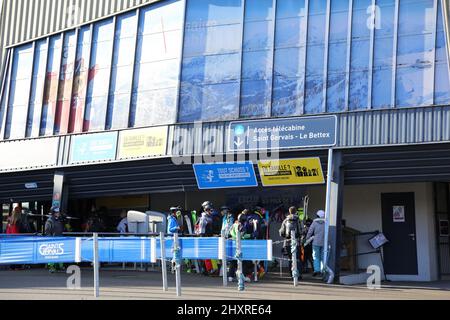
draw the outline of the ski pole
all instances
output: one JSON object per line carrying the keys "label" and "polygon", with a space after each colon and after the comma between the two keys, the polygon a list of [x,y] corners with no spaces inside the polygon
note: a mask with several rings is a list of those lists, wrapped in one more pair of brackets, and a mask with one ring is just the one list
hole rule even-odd
{"label": "ski pole", "polygon": [[161,260],[162,273],[163,283],[163,291],[168,291],[167,273],[166,260],[165,241],[165,239],[164,232],[161,232],[160,235],[160,240]]}

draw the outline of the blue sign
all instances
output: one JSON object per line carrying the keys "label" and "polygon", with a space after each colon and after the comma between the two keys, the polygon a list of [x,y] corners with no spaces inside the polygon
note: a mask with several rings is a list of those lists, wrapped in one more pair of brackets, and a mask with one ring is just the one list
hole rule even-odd
{"label": "blue sign", "polygon": [[229,142],[228,140],[229,151],[239,151],[281,149],[303,148],[320,147],[331,147],[336,145],[337,133],[337,116],[318,116],[316,117],[307,117],[283,119],[265,120],[257,120],[242,122],[231,122],[229,130]]}
{"label": "blue sign", "polygon": [[194,164],[193,166],[199,189],[216,189],[242,187],[257,187],[258,184],[253,165],[251,162],[245,162],[241,163],[231,163],[209,164]]}
{"label": "blue sign", "polygon": [[84,135],[76,136],[72,138],[70,158],[70,163],[74,163],[94,161],[115,160],[116,156],[117,140],[117,132],[107,132],[109,133],[104,133]]}

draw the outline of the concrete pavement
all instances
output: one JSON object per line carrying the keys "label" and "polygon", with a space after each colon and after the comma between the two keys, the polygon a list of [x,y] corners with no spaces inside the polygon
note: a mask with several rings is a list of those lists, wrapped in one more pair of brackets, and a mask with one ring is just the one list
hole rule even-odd
{"label": "concrete pavement", "polygon": [[[182,299],[204,300],[209,299],[217,300],[260,299],[305,300],[380,300],[400,299],[405,300],[423,299],[428,300],[441,299],[450,300],[450,281],[430,283],[385,283],[380,290],[370,290],[363,286],[328,285],[314,280],[307,280],[301,281],[299,286],[294,288],[288,277],[282,279],[276,274],[271,275],[259,282],[247,284],[245,292],[238,292],[236,283],[231,283],[226,289],[222,285],[222,277],[209,277],[182,273]],[[61,300],[93,300],[93,274],[92,269],[82,269],[81,290],[67,289],[66,284],[69,275],[63,273],[49,274],[47,270],[41,269],[35,269],[19,271],[0,271],[0,300],[46,300],[50,299]],[[175,276],[169,273],[169,292],[163,292],[161,274],[155,271],[144,272],[134,271],[121,271],[101,270],[100,275],[100,299],[104,300],[117,299],[137,300],[146,299],[177,299],[175,292]]]}

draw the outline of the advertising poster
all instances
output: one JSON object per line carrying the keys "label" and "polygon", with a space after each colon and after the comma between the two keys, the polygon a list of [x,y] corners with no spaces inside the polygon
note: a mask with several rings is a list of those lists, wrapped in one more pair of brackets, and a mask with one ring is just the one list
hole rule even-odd
{"label": "advertising poster", "polygon": [[287,159],[275,160],[259,161],[258,164],[260,174],[263,186],[278,186],[303,185],[324,184],[325,181],[321,164],[320,158],[299,158],[297,159]]}
{"label": "advertising poster", "polygon": [[83,135],[73,137],[71,143],[70,162],[71,164],[75,163],[86,162],[100,161],[115,160],[116,154],[117,136],[117,132],[106,132],[108,133],[103,133]]}
{"label": "advertising poster", "polygon": [[403,206],[393,206],[393,221],[397,223],[400,223],[405,222],[405,207]]}
{"label": "advertising poster", "polygon": [[194,164],[193,166],[197,181],[198,187],[200,189],[215,189],[245,187],[254,187],[258,186],[256,176],[252,162],[245,162],[243,163],[229,163],[207,164]]}
{"label": "advertising poster", "polygon": [[120,133],[119,142],[119,159],[137,158],[166,155],[168,127],[164,126],[165,127],[158,127],[123,131]]}

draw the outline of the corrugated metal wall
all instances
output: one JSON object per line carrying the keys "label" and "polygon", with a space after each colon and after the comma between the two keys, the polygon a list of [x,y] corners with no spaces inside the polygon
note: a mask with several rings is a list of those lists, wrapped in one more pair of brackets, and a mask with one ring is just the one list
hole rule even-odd
{"label": "corrugated metal wall", "polygon": [[365,112],[348,113],[339,115],[339,147],[409,144],[416,143],[429,143],[450,141],[450,107],[446,106],[436,106],[434,107],[403,109],[381,110]]}
{"label": "corrugated metal wall", "polygon": [[144,4],[160,1],[161,0],[0,0],[3,4],[3,10],[0,10],[1,15],[0,24],[0,63],[3,62],[5,47],[63,30],[69,28],[137,6]]}
{"label": "corrugated metal wall", "polygon": [[[356,147],[379,146],[450,142],[450,106],[435,106],[427,107],[398,109],[374,110],[342,113],[338,114],[338,138],[337,147],[341,148]],[[169,141],[173,144],[169,146],[168,153],[174,155],[213,154],[227,153],[229,122],[216,122],[201,124],[175,125],[170,127]]]}

